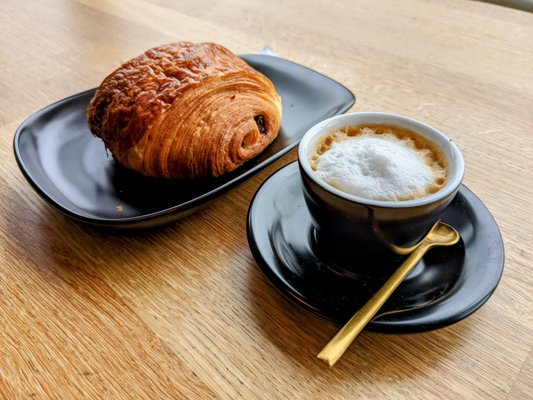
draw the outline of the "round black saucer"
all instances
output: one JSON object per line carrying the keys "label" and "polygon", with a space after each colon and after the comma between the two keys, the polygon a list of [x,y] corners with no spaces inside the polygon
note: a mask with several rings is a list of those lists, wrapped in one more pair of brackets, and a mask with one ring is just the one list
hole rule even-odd
{"label": "round black saucer", "polygon": [[[399,287],[383,307],[373,321],[367,325],[367,330],[392,333],[425,331],[445,326],[461,320],[475,311],[488,299],[497,286],[503,272],[504,256],[503,242],[497,224],[483,203],[467,187],[461,186],[457,196],[442,218],[447,223],[455,227],[461,235],[462,241],[453,247],[432,249]],[[253,198],[248,215],[247,231],[250,248],[258,264],[277,289],[291,300],[314,313],[343,325],[370,297],[383,282],[379,279],[360,276],[350,276],[340,275],[326,265],[319,257],[315,249],[313,237],[314,233],[301,190],[301,179],[296,161],[279,170],[266,180]]]}

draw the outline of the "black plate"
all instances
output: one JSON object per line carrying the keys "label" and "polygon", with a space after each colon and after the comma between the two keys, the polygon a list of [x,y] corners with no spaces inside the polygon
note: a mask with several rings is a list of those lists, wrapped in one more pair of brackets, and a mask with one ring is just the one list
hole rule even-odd
{"label": "black plate", "polygon": [[280,133],[273,143],[260,155],[231,173],[218,178],[192,181],[171,181],[148,178],[119,166],[106,151],[102,141],[91,134],[86,125],[85,110],[96,89],[92,89],[57,102],[33,114],[17,130],[14,140],[14,151],[19,166],[27,179],[40,195],[59,210],[76,219],[87,223],[114,228],[145,228],[169,223],[203,208],[218,196],[235,186],[279,158],[297,145],[305,132],[320,120],[345,112],[354,104],[355,99],[352,93],[340,84],[314,71],[284,59],[263,55],[244,55],[243,59],[271,79],[282,98],[283,115]]}
{"label": "black plate", "polygon": [[[461,186],[458,194],[442,219],[457,229],[461,235],[460,243],[452,247],[431,249],[399,287],[368,326],[367,330],[393,333],[425,331],[445,326],[458,321],[474,312],[488,299],[497,286],[503,272],[504,256],[503,242],[496,222],[482,202],[467,187]],[[247,231],[249,244],[256,261],[276,288],[291,300],[316,314],[343,325],[382,284],[384,280],[342,276],[332,271],[318,258],[312,239],[314,232],[301,190],[302,183],[296,161],[279,170],[263,183],[254,197],[249,210]]]}

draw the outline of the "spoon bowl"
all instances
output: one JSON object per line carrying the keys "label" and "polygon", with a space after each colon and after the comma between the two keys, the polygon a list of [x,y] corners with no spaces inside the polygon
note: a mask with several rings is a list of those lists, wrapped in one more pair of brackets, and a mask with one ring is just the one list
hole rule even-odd
{"label": "spoon bowl", "polygon": [[420,246],[423,244],[432,247],[437,245],[448,246],[457,243],[459,239],[459,234],[455,229],[444,223],[437,221],[423,239],[416,244],[410,247],[399,247],[389,243],[389,247],[398,255],[406,255],[410,254]]}
{"label": "spoon bowl", "polygon": [[459,233],[452,227],[440,221],[438,221],[432,228],[425,237],[422,242],[425,241],[431,242],[432,246],[438,245],[443,246],[449,246],[455,244],[459,241],[460,237]]}

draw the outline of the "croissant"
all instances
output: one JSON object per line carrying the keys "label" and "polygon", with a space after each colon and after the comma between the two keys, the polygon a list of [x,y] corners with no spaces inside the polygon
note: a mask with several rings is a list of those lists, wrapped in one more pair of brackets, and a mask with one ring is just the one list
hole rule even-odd
{"label": "croissant", "polygon": [[88,125],[92,133],[103,140],[106,146],[120,164],[147,176],[167,178],[187,178],[216,177],[233,170],[262,152],[277,137],[281,122],[281,99],[271,81],[224,47],[213,43],[203,43],[179,42],[150,49],[143,54],[125,63],[106,78],[98,88],[86,111]]}

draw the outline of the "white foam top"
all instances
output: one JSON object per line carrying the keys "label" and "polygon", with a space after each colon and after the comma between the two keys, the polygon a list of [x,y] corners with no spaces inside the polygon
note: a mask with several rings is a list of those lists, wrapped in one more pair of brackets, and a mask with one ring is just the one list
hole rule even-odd
{"label": "white foam top", "polygon": [[401,139],[392,134],[382,134],[376,135],[371,129],[369,133],[364,131],[360,134],[352,137],[344,137],[341,142],[333,142],[330,148],[318,157],[315,164],[318,176],[331,185],[347,193],[366,198],[377,200],[406,200],[426,195],[435,184],[436,176],[428,161],[428,149],[416,149],[410,139]]}

